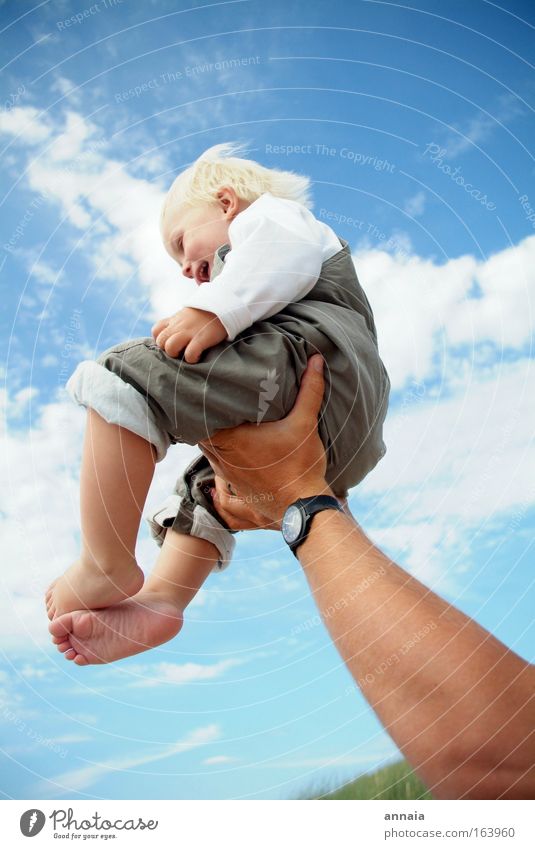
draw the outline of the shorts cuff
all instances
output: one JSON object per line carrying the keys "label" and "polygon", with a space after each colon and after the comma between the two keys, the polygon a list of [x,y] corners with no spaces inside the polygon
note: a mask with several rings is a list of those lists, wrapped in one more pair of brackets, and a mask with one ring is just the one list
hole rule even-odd
{"label": "shorts cuff", "polygon": [[66,388],[73,400],[80,405],[93,409],[109,423],[118,425],[140,436],[152,444],[156,448],[158,462],[164,458],[171,441],[168,434],[159,427],[149,406],[141,394],[129,384],[97,362],[88,360],[80,363],[66,384]]}
{"label": "shorts cuff", "polygon": [[145,517],[150,529],[151,536],[161,548],[164,541],[167,529],[172,526],[180,509],[183,499],[180,495],[171,495],[155,510]]}
{"label": "shorts cuff", "polygon": [[[227,530],[201,505],[195,504],[193,511],[193,519],[187,535],[207,540],[215,546],[219,553],[219,559],[213,571],[221,571],[229,565],[235,546],[235,541],[232,534]],[[168,528],[173,527],[174,523],[182,505],[184,498],[178,495],[171,495],[146,517],[150,529],[151,535],[158,545],[162,545]],[[186,533],[182,528],[178,533]],[[191,507],[191,502],[187,502]]]}
{"label": "shorts cuff", "polygon": [[201,505],[196,504],[193,513],[193,522],[191,531],[191,535],[204,539],[212,543],[219,550],[220,558],[216,567],[216,571],[220,571],[228,566],[233,554],[235,543],[233,535],[220,524],[212,514]]}

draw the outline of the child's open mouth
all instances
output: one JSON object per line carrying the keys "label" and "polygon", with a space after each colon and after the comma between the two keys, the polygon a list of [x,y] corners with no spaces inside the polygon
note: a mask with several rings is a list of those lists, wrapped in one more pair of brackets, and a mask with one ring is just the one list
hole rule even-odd
{"label": "child's open mouth", "polygon": [[210,267],[208,262],[203,262],[199,267],[196,274],[196,281],[198,285],[199,285],[210,280]]}

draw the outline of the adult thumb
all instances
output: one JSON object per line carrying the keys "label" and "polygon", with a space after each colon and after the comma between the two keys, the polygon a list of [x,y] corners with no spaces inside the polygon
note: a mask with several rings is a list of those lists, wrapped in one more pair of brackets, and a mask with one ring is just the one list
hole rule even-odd
{"label": "adult thumb", "polygon": [[308,423],[311,420],[316,421],[322,404],[325,388],[325,383],[323,375],[323,370],[324,362],[321,355],[314,355],[309,360],[305,371],[302,378],[298,394],[293,408],[290,414],[291,418],[300,418]]}

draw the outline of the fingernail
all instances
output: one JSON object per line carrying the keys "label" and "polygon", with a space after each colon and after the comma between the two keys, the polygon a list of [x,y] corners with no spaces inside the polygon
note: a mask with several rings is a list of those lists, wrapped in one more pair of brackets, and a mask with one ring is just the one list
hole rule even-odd
{"label": "fingernail", "polygon": [[319,373],[323,373],[324,363],[323,358],[320,356],[316,356],[314,357],[313,366],[314,370],[318,372]]}

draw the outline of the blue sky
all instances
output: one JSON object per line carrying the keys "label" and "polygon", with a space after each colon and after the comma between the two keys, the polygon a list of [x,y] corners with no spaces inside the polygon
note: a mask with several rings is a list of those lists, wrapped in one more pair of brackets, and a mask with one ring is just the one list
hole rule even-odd
{"label": "blue sky", "polygon": [[[406,567],[529,659],[533,653],[531,546],[535,513],[533,422],[533,339],[535,279],[535,192],[533,156],[533,10],[529,2],[422,2],[404,6],[372,0],[330,3],[233,1],[222,3],[136,2],[5,2],[0,5],[3,79],[0,125],[3,212],[1,225],[3,406],[2,579],[0,714],[4,756],[2,793],[11,798],[289,798],[312,787],[339,782],[397,757],[396,748],[352,683],[316,614],[303,575],[277,534],[241,534],[232,568],[211,577],[191,607],[181,636],[159,649],[108,667],[77,669],[50,647],[41,597],[45,586],[75,558],[79,538],[78,475],[84,416],[62,389],[77,363],[122,340],[147,334],[154,320],[178,309],[188,285],[158,243],[157,216],[166,189],[176,174],[213,143],[238,140],[263,164],[309,174],[314,184],[315,214],[351,243],[359,276],[375,311],[382,354],[392,379],[392,399],[386,430],[387,456],[350,498],[355,514],[370,536]],[[165,497],[192,449],[176,447],[159,467],[149,501]],[[156,550],[144,530],[138,546],[140,562],[149,571]]]}

